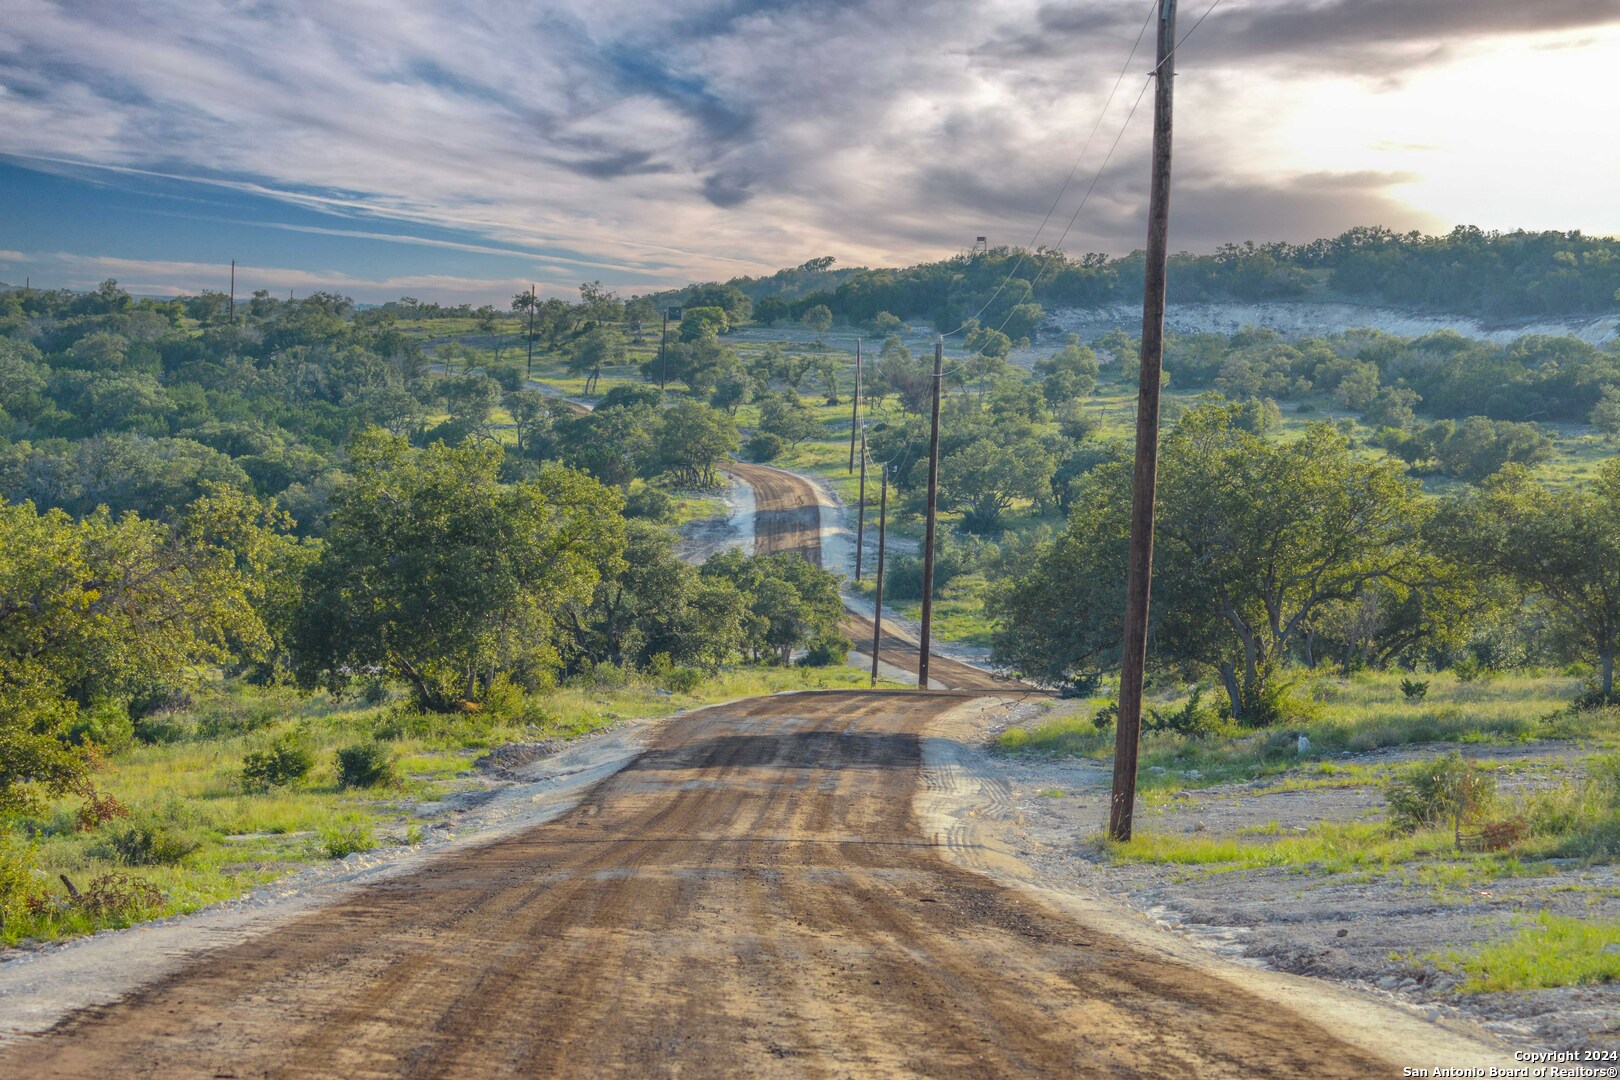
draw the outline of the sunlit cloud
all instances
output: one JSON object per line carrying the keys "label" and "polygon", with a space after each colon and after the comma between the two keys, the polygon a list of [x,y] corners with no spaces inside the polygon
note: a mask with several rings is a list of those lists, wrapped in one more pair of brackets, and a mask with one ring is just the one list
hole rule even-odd
{"label": "sunlit cloud", "polygon": [[[123,175],[180,178],[331,216],[331,234],[487,256],[490,280],[536,274],[574,285],[586,274],[639,288],[766,270],[830,253],[845,263],[904,263],[960,250],[982,233],[1001,243],[1026,242],[1091,127],[1148,9],[1142,0],[871,0],[646,2],[246,4],[199,0],[120,5],[12,0],[0,30],[0,153],[42,167],[102,170],[109,185]],[[1193,249],[1237,239],[1304,239],[1363,223],[1441,229],[1460,223],[1620,231],[1612,178],[1620,172],[1620,142],[1594,136],[1620,126],[1611,74],[1620,63],[1620,0],[1227,0],[1198,29],[1180,54],[1174,242]],[[1065,245],[1072,250],[1126,251],[1141,244],[1147,126],[1142,109]],[[1088,180],[1151,67],[1146,38],[1081,176]],[[411,230],[450,230],[454,237],[400,237]],[[1188,28],[1205,5],[1183,6]],[[1560,198],[1545,198],[1554,173]]]}

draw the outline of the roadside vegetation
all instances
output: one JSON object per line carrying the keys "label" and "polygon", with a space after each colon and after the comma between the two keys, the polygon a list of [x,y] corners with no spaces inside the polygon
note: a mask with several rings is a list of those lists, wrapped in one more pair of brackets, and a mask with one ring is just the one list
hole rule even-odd
{"label": "roadside vegetation", "polygon": [[[798,560],[718,555],[700,568],[676,559],[677,527],[715,511],[722,464],[733,455],[819,474],[852,504],[858,483],[848,467],[855,335],[864,337],[862,394],[873,500],[881,468],[892,482],[887,599],[904,616],[921,601],[920,527],[932,358],[914,327],[963,328],[947,352],[935,588],[938,638],[989,647],[1007,670],[1089,701],[1086,715],[1006,734],[1007,751],[1103,756],[1117,614],[1135,342],[1126,334],[1042,341],[1043,304],[1107,302],[1137,264],[1043,253],[1007,289],[1008,251],[893,272],[835,269],[827,258],[776,275],[625,299],[593,281],[575,302],[518,294],[505,309],[402,300],[362,311],[344,296],[135,299],[110,281],[91,294],[13,290],[0,299],[0,938],[51,936],[194,907],[313,860],[413,838],[411,806],[467,784],[471,758],[504,742],[567,739],[628,717],[746,693],[843,681],[839,580]],[[1171,340],[1154,646],[1160,709],[1144,747],[1144,791],[1280,774],[1290,782],[1345,782],[1329,755],[1389,746],[1536,739],[1615,743],[1613,657],[1620,630],[1620,473],[1614,460],[1620,349],[1543,336],[1495,347],[1440,333],[1411,341],[1363,331],[1298,342],[1248,330]],[[1404,295],[1443,307],[1583,313],[1614,292],[1604,241],[1553,233],[1416,238],[1363,229],[1314,246],[1239,248],[1176,262],[1171,287],[1185,298]],[[1432,830],[1362,839],[1386,853],[1421,849]],[[682,307],[662,340],[662,307]]]}

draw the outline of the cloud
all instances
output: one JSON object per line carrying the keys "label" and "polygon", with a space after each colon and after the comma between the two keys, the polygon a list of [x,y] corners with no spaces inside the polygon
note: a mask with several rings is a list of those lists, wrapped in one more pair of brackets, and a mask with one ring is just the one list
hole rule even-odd
{"label": "cloud", "polygon": [[[240,264],[235,268],[238,296],[246,296],[258,289],[302,291],[331,290],[369,300],[389,299],[413,293],[449,301],[498,302],[527,289],[531,282],[526,278],[475,278],[430,274],[418,274],[368,278],[339,271],[284,267],[262,267]],[[229,282],[229,267],[216,264],[176,260],[149,260],[59,252],[28,254],[14,251],[17,261],[48,269],[57,285],[86,290],[109,278],[117,279],[122,287],[138,295],[194,295],[205,290],[225,291]],[[565,278],[543,283],[543,289],[557,293],[572,292],[574,283]]]}
{"label": "cloud", "polygon": [[[845,264],[909,262],[965,247],[979,233],[1022,244],[1045,212],[1114,81],[1148,10],[1141,0],[752,0],[546,0],[532,5],[466,0],[245,4],[232,0],[169,0],[148,4],[10,0],[0,35],[0,153],[39,167],[74,167],[111,185],[161,175],[268,197],[333,217],[331,233],[487,256],[493,282],[519,257],[564,281],[588,274],[638,287],[755,272],[829,253]],[[1336,160],[1254,161],[1248,153],[1256,127],[1291,114],[1303,92],[1329,78],[1401,79],[1415,65],[1443,68],[1483,40],[1529,34],[1540,48],[1558,33],[1593,38],[1580,57],[1613,45],[1601,28],[1620,20],[1619,0],[1226,0],[1188,43],[1178,85],[1187,88],[1186,165],[1178,164],[1177,227],[1215,243],[1260,234],[1301,240],[1349,224],[1407,224],[1422,216],[1404,206],[1397,174],[1446,146],[1438,131],[1431,151],[1385,145],[1378,169]],[[1123,251],[1138,244],[1147,125],[1138,117],[1066,246]],[[1146,37],[1078,179],[1086,184],[1148,68]],[[1073,190],[1056,217],[1059,231],[1079,196]],[[400,237],[417,227],[437,238]]]}

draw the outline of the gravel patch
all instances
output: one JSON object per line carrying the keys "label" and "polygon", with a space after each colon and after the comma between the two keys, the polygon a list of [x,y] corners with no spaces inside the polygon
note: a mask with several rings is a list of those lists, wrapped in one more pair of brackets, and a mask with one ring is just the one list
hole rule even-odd
{"label": "gravel patch", "polygon": [[[1515,1043],[1544,1050],[1620,1049],[1620,985],[1474,994],[1460,993],[1457,977],[1439,970],[1429,956],[1467,951],[1511,934],[1541,912],[1587,919],[1620,920],[1620,872],[1611,866],[1583,866],[1571,859],[1525,863],[1524,876],[1448,885],[1397,872],[1319,873],[1286,868],[1227,869],[1186,865],[1113,864],[1104,858],[1098,841],[1107,820],[1111,766],[1089,761],[1031,761],[989,752],[988,743],[1000,729],[1038,719],[1037,707],[1026,705],[987,717],[980,726],[980,746],[968,749],[974,769],[1007,794],[999,828],[1042,882],[1057,889],[1087,891],[1110,897],[1165,928],[1235,961],[1351,985],[1435,1014],[1471,1020]],[[1303,833],[1319,823],[1382,820],[1385,801],[1376,785],[1283,790],[1284,777],[1184,791],[1162,804],[1137,806],[1137,830],[1227,838],[1275,828],[1283,835]],[[1578,755],[1565,743],[1465,747],[1467,756],[1523,766],[1499,777],[1499,794],[1509,805],[1533,790],[1579,774]],[[1407,747],[1345,757],[1346,764],[1387,765],[1432,756],[1452,747]]]}

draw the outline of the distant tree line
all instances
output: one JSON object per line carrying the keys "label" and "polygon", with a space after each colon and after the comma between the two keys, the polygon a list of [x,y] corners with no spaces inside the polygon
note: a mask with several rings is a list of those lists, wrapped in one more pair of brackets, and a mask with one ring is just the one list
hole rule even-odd
{"label": "distant tree line", "polygon": [[[1171,257],[1168,289],[1172,302],[1340,299],[1479,316],[1490,319],[1614,313],[1620,282],[1620,240],[1571,232],[1494,232],[1461,226],[1439,237],[1367,226],[1309,243],[1228,244],[1205,256],[1183,253]],[[975,315],[988,326],[1023,325],[1054,307],[1088,307],[1139,300],[1143,268],[1141,251],[1120,257],[1003,247],[900,269],[834,268],[828,257],[765,277],[745,277],[652,296],[656,304],[711,304],[729,297],[733,310],[746,301],[752,318],[765,323],[799,319],[813,307],[824,306],[840,321],[886,333],[885,319],[925,321],[949,330]]]}

